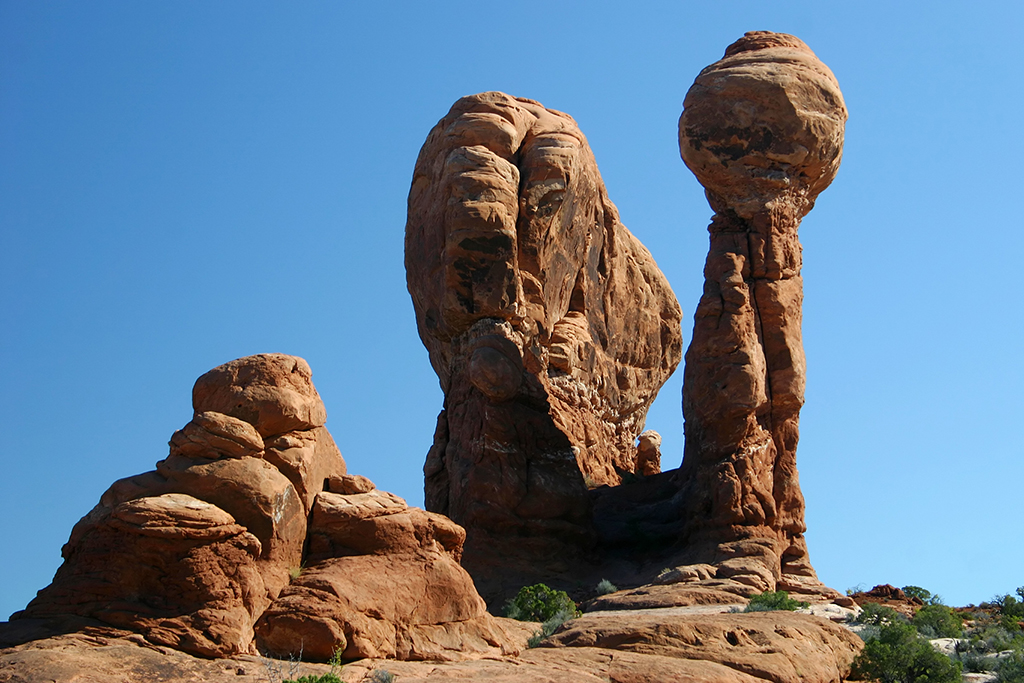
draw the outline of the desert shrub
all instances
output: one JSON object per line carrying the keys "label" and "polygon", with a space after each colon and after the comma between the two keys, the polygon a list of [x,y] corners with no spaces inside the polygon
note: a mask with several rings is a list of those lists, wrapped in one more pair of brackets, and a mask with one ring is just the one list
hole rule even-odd
{"label": "desert shrub", "polygon": [[855,620],[857,623],[869,625],[880,625],[896,623],[907,619],[892,608],[881,604],[869,602],[863,605],[861,611]]}
{"label": "desert shrub", "polygon": [[918,635],[913,625],[898,620],[881,626],[879,636],[866,641],[864,649],[853,662],[853,674],[857,679],[877,681],[881,683],[960,683],[962,665],[937,651],[925,640]]}
{"label": "desert shrub", "polygon": [[570,617],[578,615],[576,605],[567,593],[549,588],[543,583],[521,588],[517,595],[506,606],[506,616],[521,621],[529,621],[546,622],[563,612],[568,613]]}
{"label": "desert shrub", "polygon": [[[338,674],[341,670],[343,666],[341,660],[342,650],[336,648],[329,662],[331,666],[331,671],[322,675],[308,674],[295,679],[284,679],[281,683],[343,683]],[[268,678],[274,679],[268,675]]]}
{"label": "desert shrub", "polygon": [[1010,631],[997,623],[988,626],[973,634],[971,639],[972,649],[978,652],[999,652],[1018,649],[1024,649],[1024,634],[1020,631]]}
{"label": "desert shrub", "polygon": [[997,683],[1024,683],[1024,650],[1016,650],[1010,655],[1000,660],[996,668],[997,678]]}
{"label": "desert shrub", "polygon": [[993,600],[994,605],[998,607],[999,615],[999,622],[1002,627],[1012,632],[1021,630],[1020,624],[1024,619],[1024,587],[1019,587],[1016,592],[1023,597],[1019,600],[1011,595],[996,596]]}
{"label": "desert shrub", "polygon": [[543,640],[551,635],[565,622],[575,617],[578,613],[574,610],[565,609],[557,613],[547,620],[542,623],[541,630],[534,633],[528,640],[528,647],[531,648],[537,647]]}
{"label": "desert shrub", "polygon": [[618,589],[616,586],[606,579],[603,579],[597,584],[596,589],[598,595],[605,595],[616,592]]}
{"label": "desert shrub", "polygon": [[369,675],[368,680],[372,683],[392,683],[396,680],[396,676],[385,669],[374,669]]}
{"label": "desert shrub", "polygon": [[918,586],[908,585],[901,589],[908,597],[913,598],[915,597],[921,600],[924,605],[935,605],[942,604],[942,598],[937,594],[933,594],[928,590]]}
{"label": "desert shrub", "polygon": [[959,654],[957,657],[963,666],[963,670],[968,673],[982,673],[990,671],[994,669],[993,658],[974,653]]}
{"label": "desert shrub", "polygon": [[764,592],[751,597],[744,611],[748,612],[771,611],[793,611],[807,607],[809,603],[791,599],[786,591]]}
{"label": "desert shrub", "polygon": [[931,638],[953,638],[960,637],[963,633],[963,623],[961,618],[949,607],[939,604],[928,604],[917,611],[911,622],[923,636]]}

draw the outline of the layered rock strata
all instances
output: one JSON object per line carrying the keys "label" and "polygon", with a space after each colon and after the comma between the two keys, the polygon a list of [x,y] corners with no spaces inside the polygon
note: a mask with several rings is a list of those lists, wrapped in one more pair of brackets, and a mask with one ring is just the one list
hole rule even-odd
{"label": "layered rock strata", "polygon": [[279,354],[260,354],[227,363],[198,378],[193,393],[194,418],[170,439],[170,453],[153,471],[120,480],[104,493],[98,505],[76,525],[62,552],[64,561],[51,584],[11,621],[30,637],[91,626],[116,627],[141,634],[150,642],[209,658],[254,652],[257,641],[268,652],[326,660],[339,648],[349,657],[375,656],[441,660],[518,652],[520,640],[489,615],[468,574],[458,564],[465,532],[446,518],[408,506],[400,498],[377,490],[367,478],[346,474],[346,464],[325,426],[326,412],[303,359]]}
{"label": "layered rock strata", "polygon": [[839,167],[847,112],[835,77],[804,43],[791,35],[752,31],[728,48],[723,58],[702,71],[687,94],[678,127],[682,159],[704,186],[715,215],[712,220],[703,294],[697,307],[692,341],[686,355],[683,395],[685,450],[681,471],[686,527],[683,535],[694,557],[731,569],[728,576],[759,589],[816,590],[820,586],[806,555],[804,504],[796,469],[799,412],[804,400],[805,360],[801,337],[801,248],[797,233],[801,219],[810,211],[818,194],[830,184]]}
{"label": "layered rock strata", "polygon": [[647,409],[681,357],[681,309],[650,254],[623,225],[607,194],[588,143],[572,118],[531,101],[493,92],[462,98],[431,131],[418,157],[410,193],[406,231],[406,270],[420,334],[446,397],[425,467],[427,508],[445,514],[468,529],[465,562],[485,591],[505,580],[512,591],[533,578],[566,572],[575,556],[594,542],[587,486],[616,483],[637,468],[636,438],[643,430]]}

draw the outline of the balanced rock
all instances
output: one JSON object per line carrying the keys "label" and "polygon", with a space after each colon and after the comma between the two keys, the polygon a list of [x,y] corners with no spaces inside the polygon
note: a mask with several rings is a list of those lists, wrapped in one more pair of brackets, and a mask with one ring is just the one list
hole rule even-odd
{"label": "balanced rock", "polygon": [[251,424],[265,437],[322,426],[326,420],[326,410],[313,384],[311,369],[304,359],[283,354],[259,354],[235,360],[217,367],[200,377],[193,387],[193,405],[196,412],[213,411],[236,417]]}
{"label": "balanced rock", "polygon": [[683,395],[685,447],[681,476],[684,483],[686,541],[700,559],[717,563],[724,574],[762,590],[814,591],[820,587],[806,556],[804,504],[796,469],[799,411],[803,404],[806,366],[801,337],[801,247],[796,233],[801,219],[813,206],[816,196],[831,183],[839,166],[847,112],[836,79],[801,40],[785,34],[752,31],[728,48],[723,58],[702,71],[688,92],[678,127],[681,157],[703,185],[715,215],[710,226],[710,248],[705,267],[705,289],[696,310],[693,338],[686,354]]}
{"label": "balanced rock", "polygon": [[420,334],[446,397],[426,464],[426,508],[445,514],[468,529],[464,561],[487,594],[499,583],[513,590],[533,578],[568,569],[569,561],[594,542],[587,486],[621,483],[622,474],[636,471],[636,437],[643,431],[647,409],[681,357],[681,309],[652,256],[623,225],[607,194],[589,145],[572,118],[529,100],[491,92],[460,99],[431,131],[417,159],[410,195],[406,231],[406,270]]}

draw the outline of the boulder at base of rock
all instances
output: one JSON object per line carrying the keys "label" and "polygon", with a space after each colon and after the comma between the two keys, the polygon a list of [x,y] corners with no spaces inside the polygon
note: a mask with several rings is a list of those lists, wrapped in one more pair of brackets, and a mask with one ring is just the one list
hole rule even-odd
{"label": "boulder at base of rock", "polygon": [[207,657],[226,656],[248,651],[253,638],[253,622],[270,602],[256,563],[261,551],[260,542],[226,512],[211,504],[183,494],[167,494],[155,497],[146,497],[119,504],[103,521],[95,525],[81,543],[65,550],[65,561],[52,581],[16,619],[44,619],[76,614],[144,634],[149,641]]}
{"label": "boulder at base of rock", "polygon": [[688,614],[663,609],[632,612],[589,613],[568,623],[555,635],[543,642],[544,647],[567,647],[604,648],[690,660],[704,660],[718,663],[756,678],[781,683],[799,683],[805,681],[820,683],[839,683],[848,675],[852,661],[863,646],[862,641],[849,630],[818,617],[785,611],[718,614]]}
{"label": "boulder at base of rock", "polygon": [[[322,492],[317,496],[310,520],[309,564],[264,614],[256,628],[259,648],[281,654],[292,654],[300,644],[304,657],[324,661],[339,649],[346,659],[370,657],[410,660],[454,660],[519,652],[523,640],[508,631],[499,620],[489,615],[469,576],[458,563],[466,532],[443,516],[408,507],[400,497],[371,488],[368,492],[345,494]],[[366,488],[367,479],[338,481],[342,487]]]}

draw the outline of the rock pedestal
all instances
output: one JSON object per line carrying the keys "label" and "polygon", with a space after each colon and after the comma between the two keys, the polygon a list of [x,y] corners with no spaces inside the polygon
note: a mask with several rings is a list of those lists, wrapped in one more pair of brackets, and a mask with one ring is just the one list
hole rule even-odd
{"label": "rock pedestal", "polygon": [[703,70],[687,93],[678,129],[682,158],[704,186],[715,215],[710,226],[710,248],[705,267],[705,290],[696,310],[693,338],[686,355],[683,395],[685,450],[681,474],[684,483],[687,543],[701,559],[735,564],[733,575],[760,589],[806,590],[819,585],[807,558],[803,502],[796,470],[799,412],[804,400],[805,361],[801,337],[801,247],[796,233],[801,219],[813,207],[816,196],[831,183],[840,164],[846,109],[835,77],[798,38],[783,34],[751,32],[729,47],[722,59]]}

